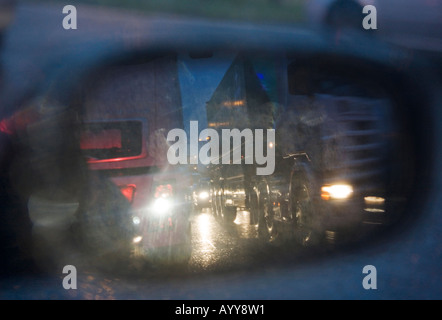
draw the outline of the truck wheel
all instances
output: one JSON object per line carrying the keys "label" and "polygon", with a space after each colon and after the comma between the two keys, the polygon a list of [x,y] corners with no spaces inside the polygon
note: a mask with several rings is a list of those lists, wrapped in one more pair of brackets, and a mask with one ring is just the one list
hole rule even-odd
{"label": "truck wheel", "polygon": [[258,235],[260,239],[267,240],[272,240],[276,237],[276,232],[274,222],[274,215],[271,203],[270,202],[268,188],[267,185],[258,195]]}
{"label": "truck wheel", "polygon": [[315,214],[316,215],[313,196],[313,176],[305,171],[303,170],[294,170],[291,175],[289,195],[290,193],[289,206],[289,212],[293,222],[295,235],[299,241],[304,246],[311,246],[319,243],[321,238],[322,232],[317,226]]}

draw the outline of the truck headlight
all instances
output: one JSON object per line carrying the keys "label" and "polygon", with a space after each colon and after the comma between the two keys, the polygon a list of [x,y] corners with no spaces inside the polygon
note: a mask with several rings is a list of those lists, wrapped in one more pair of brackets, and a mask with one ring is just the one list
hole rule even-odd
{"label": "truck headlight", "polygon": [[165,213],[169,212],[172,206],[171,199],[165,198],[158,198],[156,199],[155,199],[151,207],[151,210],[156,214],[161,215]]}
{"label": "truck headlight", "polygon": [[322,186],[321,191],[321,197],[323,200],[338,199],[346,199],[350,197],[353,193],[353,188],[351,185],[343,184],[337,184],[335,185],[330,185]]}
{"label": "truck headlight", "polygon": [[203,199],[207,199],[209,197],[209,193],[205,191],[199,193],[199,198],[205,200]]}

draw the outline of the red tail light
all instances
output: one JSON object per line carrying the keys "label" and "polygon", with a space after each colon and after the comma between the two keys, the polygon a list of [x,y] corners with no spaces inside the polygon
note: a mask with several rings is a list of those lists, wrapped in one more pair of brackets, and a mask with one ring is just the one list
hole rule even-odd
{"label": "red tail light", "polygon": [[156,186],[154,197],[157,198],[164,198],[169,197],[173,195],[173,190],[172,185],[168,184],[164,184]]}
{"label": "red tail light", "polygon": [[127,198],[130,203],[132,203],[134,196],[136,188],[136,186],[134,185],[126,185],[124,186],[120,186],[120,190],[123,195]]}

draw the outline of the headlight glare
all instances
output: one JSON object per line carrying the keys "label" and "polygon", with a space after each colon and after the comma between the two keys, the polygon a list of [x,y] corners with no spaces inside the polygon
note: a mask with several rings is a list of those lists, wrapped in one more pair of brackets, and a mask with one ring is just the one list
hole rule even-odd
{"label": "headlight glare", "polygon": [[161,215],[167,213],[171,208],[172,207],[171,200],[167,198],[158,198],[156,199],[155,199],[152,205],[151,210],[156,214]]}
{"label": "headlight glare", "polygon": [[327,185],[322,187],[321,190],[321,197],[323,200],[338,199],[346,199],[350,197],[353,193],[353,188],[351,185],[343,184],[337,184],[335,185]]}
{"label": "headlight glare", "polygon": [[205,191],[203,191],[199,193],[199,198],[202,199],[207,199],[209,197],[209,193]]}

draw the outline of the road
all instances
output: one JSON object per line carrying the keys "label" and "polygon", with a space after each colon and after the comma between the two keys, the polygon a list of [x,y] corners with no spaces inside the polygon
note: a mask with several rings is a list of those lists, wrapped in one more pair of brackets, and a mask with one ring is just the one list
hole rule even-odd
{"label": "road", "polygon": [[[300,259],[309,258],[308,252],[296,245],[284,243],[273,244],[265,243],[258,239],[256,227],[249,224],[249,213],[245,211],[238,211],[237,219],[231,224],[226,224],[219,221],[211,214],[210,209],[204,209],[201,213],[195,214],[192,218],[192,255],[188,264],[182,265],[147,263],[142,266],[129,266],[125,269],[114,270],[102,269],[78,260],[78,256],[70,255],[77,272],[77,289],[67,290],[63,288],[63,280],[66,275],[60,266],[58,272],[54,270],[43,272],[39,270],[24,277],[19,276],[6,279],[1,282],[0,299],[139,299],[155,297],[155,286],[162,286],[168,282],[177,282],[191,279],[217,276],[233,271],[250,273],[266,271],[266,265],[276,264],[280,261],[296,261]],[[34,229],[34,237],[45,236],[47,249],[53,254],[63,255],[61,249],[66,250],[73,249],[65,244],[70,240],[65,238],[66,233],[50,231],[42,227],[45,221],[44,216],[49,217],[48,212],[52,211],[53,215],[65,214],[70,211],[75,211],[76,206],[71,204],[57,204],[50,210],[45,206],[31,205],[31,216],[43,222]],[[58,229],[62,225],[58,222]],[[41,208],[45,208],[44,213]]]}
{"label": "road", "polygon": [[190,268],[196,270],[209,270],[219,266],[224,266],[245,263],[250,257],[250,253],[259,246],[256,227],[249,224],[249,213],[246,211],[239,211],[237,218],[232,225],[224,225],[216,220],[209,209],[205,209],[207,210],[193,217],[192,226],[193,226],[192,235],[192,239],[193,253],[190,262]]}
{"label": "road", "polygon": [[[320,256],[326,257],[330,253],[336,254],[333,237],[330,233],[328,240],[320,247],[302,247],[291,237],[281,237],[270,243],[258,238],[257,227],[249,223],[249,211],[238,211],[234,223],[226,223],[219,220],[211,213],[211,209],[205,207],[201,212],[193,214],[191,218],[192,230],[192,252],[190,260],[184,264],[177,264],[146,260],[133,259],[123,265],[106,260],[104,265],[95,265],[96,260],[85,252],[72,238],[68,225],[78,207],[78,203],[56,203],[34,197],[29,202],[29,213],[33,222],[34,258],[38,267],[25,269],[25,274],[19,273],[7,278],[0,279],[0,299],[164,299],[168,299],[169,294],[173,296],[188,295],[188,292],[173,292],[163,291],[170,282],[176,289],[181,281],[190,282],[194,280],[208,279],[221,282],[224,275],[233,274],[238,278],[243,274],[251,275],[272,272],[273,268],[279,264],[290,265],[295,269],[316,259]],[[68,272],[63,273],[64,265],[73,265],[76,269],[77,289],[65,289],[62,284]],[[161,294],[157,293],[157,288],[161,288]],[[217,299],[229,298],[216,296]],[[48,265],[48,261],[55,262]]]}

